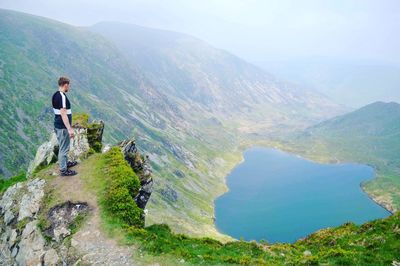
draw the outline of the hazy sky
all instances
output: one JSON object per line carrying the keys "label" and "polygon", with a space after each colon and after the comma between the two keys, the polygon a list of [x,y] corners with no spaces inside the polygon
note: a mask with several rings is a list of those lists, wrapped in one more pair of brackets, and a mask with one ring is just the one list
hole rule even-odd
{"label": "hazy sky", "polygon": [[13,0],[0,0],[0,7],[45,16],[75,25],[89,25],[105,20],[128,22],[141,25],[173,30],[190,34],[205,40],[215,46],[232,52],[250,61],[262,61],[310,56],[329,56],[347,58],[363,58],[387,61],[400,64],[400,0],[278,0],[274,1],[262,0],[201,0],[197,1],[185,0],[112,0],[33,0],[29,1]]}

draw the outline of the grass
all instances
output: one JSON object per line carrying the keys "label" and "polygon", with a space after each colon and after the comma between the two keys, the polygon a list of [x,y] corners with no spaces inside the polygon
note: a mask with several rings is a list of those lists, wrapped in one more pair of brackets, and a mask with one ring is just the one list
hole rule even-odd
{"label": "grass", "polygon": [[[104,229],[113,237],[117,238],[121,243],[137,246],[141,259],[154,262],[159,261],[166,265],[186,264],[193,265],[329,265],[389,265],[394,261],[400,261],[400,216],[398,212],[386,218],[369,222],[359,226],[352,223],[347,223],[337,227],[320,230],[292,244],[284,243],[271,244],[241,241],[233,241],[225,243],[206,237],[190,237],[186,235],[174,233],[167,224],[155,224],[146,227],[129,225],[129,221],[123,213],[114,212],[108,205],[107,198],[110,191],[110,180],[119,179],[118,175],[122,172],[122,176],[127,177],[126,163],[123,159],[118,147],[105,154],[97,154],[89,158],[87,173],[82,173],[89,189],[93,189],[99,198],[101,216]],[[129,182],[116,181],[117,183],[129,186]],[[304,254],[305,251],[310,251],[311,255]]]}
{"label": "grass", "polygon": [[8,179],[0,179],[0,193],[2,193],[10,187],[17,183],[22,182],[26,180],[26,174],[23,172],[21,172],[21,173]]}
{"label": "grass", "polygon": [[87,128],[89,124],[88,119],[89,121],[89,115],[86,113],[74,113],[72,116],[72,126],[75,127],[80,127]]}

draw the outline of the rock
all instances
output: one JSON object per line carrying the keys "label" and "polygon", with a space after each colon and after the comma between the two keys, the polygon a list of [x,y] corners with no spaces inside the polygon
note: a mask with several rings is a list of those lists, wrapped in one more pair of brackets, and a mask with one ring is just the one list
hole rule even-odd
{"label": "rock", "polygon": [[17,246],[13,248],[12,251],[11,255],[12,257],[16,257],[16,256],[18,253],[18,247]]}
{"label": "rock", "polygon": [[18,234],[17,233],[16,229],[12,229],[9,237],[8,244],[9,248],[12,248],[16,242]]}
{"label": "rock", "polygon": [[22,238],[26,238],[35,231],[37,227],[37,222],[35,221],[31,221],[33,222],[29,222],[25,227],[22,233]]}
{"label": "rock", "polygon": [[44,256],[43,261],[45,266],[50,265],[57,265],[58,261],[59,261],[59,257],[57,253],[54,249],[47,250]]}
{"label": "rock", "polygon": [[48,215],[48,219],[51,224],[48,228],[45,229],[45,233],[50,237],[52,237],[55,241],[60,242],[67,236],[71,234],[69,227],[74,221],[76,217],[80,214],[86,214],[89,210],[87,203],[83,203],[81,202],[75,203],[68,201],[67,202],[57,205],[50,209]]}
{"label": "rock", "polygon": [[178,193],[172,188],[168,185],[167,185],[163,188],[158,190],[158,191],[165,200],[169,202],[176,202],[178,198]]}
{"label": "rock", "polygon": [[307,250],[306,249],[303,253],[304,256],[311,256],[312,255],[311,251]]}
{"label": "rock", "polygon": [[129,164],[133,170],[138,176],[140,180],[141,186],[137,195],[134,196],[134,200],[139,208],[144,209],[151,195],[153,188],[153,180],[151,175],[152,173],[151,168],[148,162],[148,156],[142,158],[139,152],[136,147],[135,141],[134,139],[130,139],[122,142],[118,144],[120,147],[125,159]]}
{"label": "rock", "polygon": [[45,244],[45,241],[41,234],[37,228],[37,222],[36,220],[27,224],[22,234],[21,240],[18,245],[19,251],[15,259],[18,265],[36,265],[41,264],[42,258],[45,252],[44,248]]}
{"label": "rock", "polygon": [[13,265],[14,259],[13,261],[13,257],[10,251],[5,245],[1,244],[0,245],[0,265]]}
{"label": "rock", "polygon": [[82,157],[86,157],[88,155],[90,147],[89,144],[87,136],[87,129],[85,128],[74,128],[74,132],[75,134],[74,138],[71,139],[71,143],[70,150],[68,156],[68,160],[71,161],[80,161]]}
{"label": "rock", "polygon": [[59,148],[57,138],[55,133],[53,132],[50,137],[50,141],[46,142],[39,146],[34,159],[33,159],[29,165],[27,172],[27,177],[29,177],[35,170],[48,165],[52,163],[57,161],[58,151]]}
{"label": "rock", "polygon": [[0,204],[1,214],[3,214],[8,210],[15,204],[15,199],[14,201],[15,196],[23,186],[22,183],[17,183],[6,190],[6,191],[3,195],[2,199],[0,200]]}
{"label": "rock", "polygon": [[27,217],[31,217],[36,214],[39,210],[42,198],[43,198],[44,194],[44,190],[45,180],[41,179],[34,179],[30,181],[29,181],[27,185],[28,191],[27,193],[23,195],[22,199],[21,199],[19,212],[18,221],[20,221]]}
{"label": "rock", "polygon": [[104,153],[108,152],[111,148],[111,145],[109,144],[105,144],[103,147],[101,152]]}
{"label": "rock", "polygon": [[12,211],[10,210],[6,210],[4,217],[4,222],[7,226],[8,225],[13,221],[15,217]]}
{"label": "rock", "polygon": [[3,244],[8,242],[8,240],[11,234],[11,232],[10,228],[6,228],[4,233],[1,235],[1,239],[0,239]]}

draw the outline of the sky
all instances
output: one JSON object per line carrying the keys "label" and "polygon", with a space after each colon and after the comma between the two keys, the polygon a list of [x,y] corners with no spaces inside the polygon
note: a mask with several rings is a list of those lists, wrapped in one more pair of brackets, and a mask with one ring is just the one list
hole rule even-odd
{"label": "sky", "polygon": [[318,56],[345,58],[366,59],[392,63],[400,65],[400,0],[315,0],[199,0],[80,0],[0,0],[0,8],[16,10],[51,18],[78,26],[89,26],[101,21],[111,20],[131,23],[151,27],[171,30],[190,34],[206,41],[215,47],[227,50],[249,61],[256,62]]}

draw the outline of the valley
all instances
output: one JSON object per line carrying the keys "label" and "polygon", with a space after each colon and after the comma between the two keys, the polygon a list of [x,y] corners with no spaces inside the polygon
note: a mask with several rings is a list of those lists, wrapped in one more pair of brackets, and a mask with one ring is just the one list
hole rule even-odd
{"label": "valley", "polygon": [[[89,27],[77,27],[46,18],[8,10],[0,10],[0,102],[2,108],[0,146],[0,173],[2,177],[9,177],[25,170],[39,144],[47,139],[52,126],[52,113],[49,96],[56,89],[56,80],[60,74],[66,74],[72,79],[70,97],[74,112],[88,112],[93,118],[105,121],[105,142],[113,144],[127,137],[134,137],[144,153],[149,155],[154,177],[154,191],[147,207],[146,225],[166,223],[176,232],[196,236],[208,236],[224,241],[232,238],[220,233],[214,227],[214,199],[226,192],[225,176],[242,160],[242,153],[247,146],[258,145],[282,149],[318,161],[358,162],[372,165],[377,170],[377,177],[362,186],[375,200],[390,210],[398,211],[400,191],[398,149],[397,109],[387,111],[395,114],[392,120],[375,119],[369,122],[370,114],[338,121],[328,119],[346,113],[348,109],[335,103],[325,96],[313,90],[298,90],[293,84],[287,83],[233,55],[188,35],[120,23],[102,22]],[[366,123],[385,122],[369,135],[361,128],[352,128],[365,118]],[[344,124],[349,131],[340,132]],[[377,105],[376,110],[387,110]]]}

